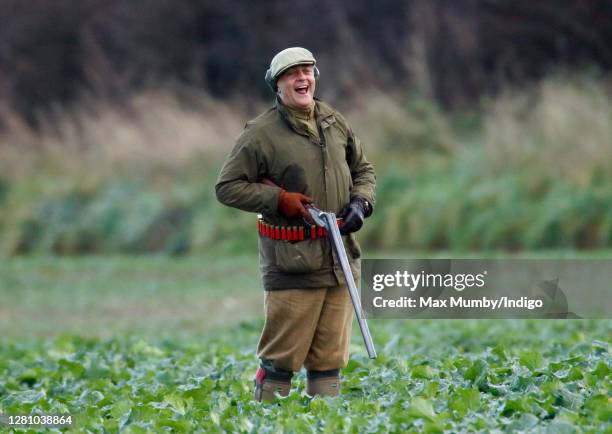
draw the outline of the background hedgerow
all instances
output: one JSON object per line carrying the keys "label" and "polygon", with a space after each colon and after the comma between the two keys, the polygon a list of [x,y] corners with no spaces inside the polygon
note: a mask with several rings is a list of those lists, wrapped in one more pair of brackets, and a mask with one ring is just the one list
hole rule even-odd
{"label": "background hedgerow", "polygon": [[[377,92],[365,92],[346,112],[378,171],[377,210],[359,236],[367,249],[488,249],[603,248],[612,246],[612,149],[609,145],[612,129],[612,101],[608,82],[587,76],[555,76],[523,90],[510,90],[484,102],[481,110],[457,113],[445,111],[431,101],[413,94],[393,97]],[[213,100],[204,94],[168,89],[135,94],[126,105],[96,101],[84,102],[81,110],[59,111],[38,130],[18,122],[1,134],[0,169],[0,251],[6,255],[48,252],[63,254],[118,252],[164,252],[179,254],[217,249],[234,251],[255,246],[254,217],[219,206],[212,190],[220,165],[246,120],[266,106],[241,107],[238,103]]]}

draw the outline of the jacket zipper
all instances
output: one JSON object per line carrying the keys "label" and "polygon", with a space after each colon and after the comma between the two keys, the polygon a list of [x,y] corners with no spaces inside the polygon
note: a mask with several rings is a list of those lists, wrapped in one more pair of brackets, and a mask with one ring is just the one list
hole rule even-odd
{"label": "jacket zipper", "polygon": [[323,132],[323,129],[320,124],[316,124],[319,132],[319,146],[321,151],[323,167],[323,183],[325,203],[323,209],[327,210],[328,206],[327,202],[327,167],[326,148],[326,144]]}
{"label": "jacket zipper", "polygon": [[[317,126],[319,133],[319,145],[321,152],[323,167],[323,176],[324,198],[325,202],[323,210],[327,210],[328,206],[327,205],[327,160],[326,153],[327,155],[326,143],[324,135],[322,126],[318,123]],[[333,250],[328,242],[328,247],[330,250],[331,264],[333,270],[337,266]]]}

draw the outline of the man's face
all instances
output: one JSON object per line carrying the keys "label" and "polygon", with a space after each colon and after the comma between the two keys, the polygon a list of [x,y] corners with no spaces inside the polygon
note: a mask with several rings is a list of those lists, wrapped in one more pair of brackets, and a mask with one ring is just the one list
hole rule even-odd
{"label": "man's face", "polygon": [[315,84],[314,69],[312,65],[296,65],[283,72],[277,81],[278,93],[283,103],[288,106],[294,108],[308,108],[312,106],[315,89]]}

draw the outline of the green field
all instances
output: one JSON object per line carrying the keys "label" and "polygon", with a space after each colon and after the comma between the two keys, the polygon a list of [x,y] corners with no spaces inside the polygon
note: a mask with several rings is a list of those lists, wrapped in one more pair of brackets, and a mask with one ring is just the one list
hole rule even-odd
{"label": "green field", "polygon": [[51,337],[63,332],[87,336],[108,337],[118,334],[133,333],[149,336],[185,334],[196,335],[209,332],[218,327],[256,319],[261,315],[262,301],[256,257],[248,256],[225,257],[205,256],[191,256],[172,260],[166,256],[125,256],[46,257],[14,258],[4,261],[0,268],[0,296],[2,300],[0,326],[4,336],[34,336]]}
{"label": "green field", "polygon": [[[0,266],[0,411],[3,415],[72,413],[76,424],[68,432],[357,432],[490,432],[595,433],[612,432],[611,320],[469,321],[374,320],[370,324],[380,357],[375,361],[368,360],[356,326],[351,346],[351,360],[345,372],[342,399],[307,399],[304,390],[304,372],[297,375],[291,396],[275,404],[251,403],[252,378],[258,363],[254,353],[261,325],[262,296],[255,255],[228,257],[211,255],[173,259],[163,256],[96,256],[77,258],[30,257],[5,259]],[[525,256],[552,257],[584,257],[574,252],[547,252]],[[378,257],[416,257],[398,252],[372,255]],[[611,252],[599,252],[594,256],[607,257]]]}

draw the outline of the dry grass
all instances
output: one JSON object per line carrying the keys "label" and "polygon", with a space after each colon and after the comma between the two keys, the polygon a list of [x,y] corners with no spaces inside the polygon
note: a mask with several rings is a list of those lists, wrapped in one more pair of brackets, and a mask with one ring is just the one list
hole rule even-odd
{"label": "dry grass", "polygon": [[395,153],[394,157],[403,156],[408,156],[425,151],[453,151],[457,149],[458,141],[451,129],[448,118],[430,101],[415,97],[411,98],[401,94],[393,95],[371,89],[360,92],[347,112],[347,118],[362,141],[368,148],[375,152],[382,151]]}
{"label": "dry grass", "polygon": [[[29,175],[36,171],[108,176],[121,167],[131,170],[137,167],[160,165],[178,170],[198,155],[219,159],[228,152],[247,120],[266,108],[267,103],[245,109],[242,101],[218,101],[197,90],[177,92],[171,88],[158,88],[135,94],[122,103],[88,97],[72,109],[58,108],[53,115],[42,118],[40,129],[36,131],[5,107],[0,112],[6,129],[0,133],[0,173],[10,178]],[[492,169],[497,170],[512,165],[519,169],[530,166],[551,176],[570,176],[575,182],[588,183],[596,168],[609,172],[612,167],[612,102],[610,89],[604,83],[590,79],[564,79],[547,79],[530,89],[510,90],[484,104],[482,113],[483,127],[479,136]],[[371,154],[394,154],[393,158],[434,150],[455,152],[466,145],[450,125],[449,117],[425,100],[391,95],[372,90],[364,90],[344,112]]]}
{"label": "dry grass", "polygon": [[82,103],[72,109],[57,109],[55,113],[42,119],[40,130],[34,130],[12,113],[4,111],[8,127],[0,136],[0,157],[2,172],[17,177],[30,174],[33,170],[54,168],[62,172],[89,174],[102,171],[106,175],[120,167],[130,167],[146,165],[160,165],[177,169],[185,164],[196,155],[211,155],[227,153],[241,130],[247,115],[238,103],[216,101],[201,93],[190,96],[189,101],[184,101],[169,89],[157,89],[139,93],[120,103],[85,98]]}
{"label": "dry grass", "polygon": [[612,170],[612,92],[604,83],[577,79],[550,79],[540,83],[528,92],[507,92],[489,103],[485,112],[483,141],[493,169],[498,170],[511,166],[519,170],[538,172],[549,179],[562,178],[584,186],[589,184],[599,171],[609,174]]}
{"label": "dry grass", "polygon": [[[246,107],[243,101],[218,101],[197,90],[190,90],[188,99],[170,88],[159,88],[135,94],[121,103],[86,97],[74,108],[57,108],[54,113],[41,119],[39,129],[35,130],[8,109],[0,112],[8,127],[0,133],[0,172],[13,179],[28,176],[35,172],[67,175],[87,178],[112,176],[119,169],[127,171],[158,166],[179,170],[197,156],[203,156],[207,160],[219,160],[230,150],[246,121],[269,107],[269,101]],[[427,101],[397,97],[371,89],[360,92],[351,105],[343,112],[371,154],[403,153],[408,149],[412,151],[457,149],[457,141],[444,114]]]}

